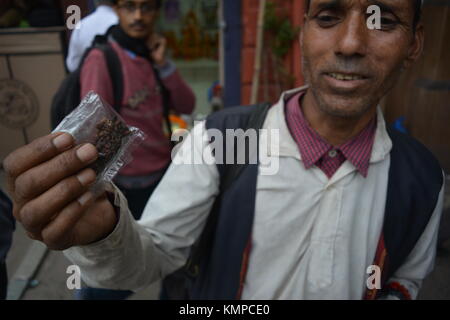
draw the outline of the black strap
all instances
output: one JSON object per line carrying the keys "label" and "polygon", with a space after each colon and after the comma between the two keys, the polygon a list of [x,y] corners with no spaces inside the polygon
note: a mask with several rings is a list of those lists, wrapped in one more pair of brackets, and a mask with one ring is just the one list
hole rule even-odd
{"label": "black strap", "polygon": [[175,146],[174,142],[171,140],[172,134],[172,128],[171,123],[169,118],[170,114],[170,93],[169,91],[164,84],[161,78],[159,71],[155,66],[153,61],[149,58],[151,65],[154,72],[155,78],[159,88],[162,97],[163,111],[163,116],[168,130],[169,136],[169,140],[173,148]]}
{"label": "black strap", "polygon": [[123,76],[121,67],[121,63],[117,55],[111,45],[108,43],[99,47],[103,52],[105,56],[107,66],[111,81],[112,81],[113,90],[114,98],[114,104],[113,106],[116,111],[119,112],[122,104],[123,92]]}
{"label": "black strap", "polygon": [[93,49],[98,49],[102,51],[104,55],[109,75],[111,80],[114,99],[114,103],[112,107],[119,113],[121,108],[123,96],[123,75],[120,60],[110,43],[108,38],[112,28],[111,26],[104,35],[97,35],[94,39],[90,48],[86,50],[81,61],[79,68],[81,69],[85,59]]}
{"label": "black strap", "polygon": [[[185,266],[185,271],[189,277],[194,278],[198,276],[201,260],[204,255],[209,252],[212,245],[214,235],[218,221],[221,204],[221,196],[237,179],[244,168],[248,165],[251,155],[246,154],[246,160],[244,164],[239,164],[235,163],[230,165],[226,165],[225,169],[221,175],[220,188],[219,196],[216,199],[211,210],[202,233],[196,243],[192,246],[191,253]],[[256,105],[255,109],[250,116],[246,127],[241,129],[245,130],[254,129],[258,132],[262,127],[268,111],[271,105],[267,103]],[[226,154],[226,148],[223,153]]]}

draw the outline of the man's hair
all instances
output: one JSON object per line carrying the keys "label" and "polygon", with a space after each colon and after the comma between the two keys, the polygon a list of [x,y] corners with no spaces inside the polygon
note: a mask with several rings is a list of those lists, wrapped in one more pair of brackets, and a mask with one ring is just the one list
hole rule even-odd
{"label": "man's hair", "polygon": [[[155,0],[156,4],[158,9],[161,8],[162,2],[162,0]],[[107,0],[110,2],[115,5],[118,5],[116,4],[120,1],[118,0]]]}
{"label": "man's hair", "polygon": [[[414,0],[415,9],[414,7],[415,13],[413,23],[414,30],[420,21],[421,17],[422,7],[422,0]],[[310,2],[313,0],[305,0],[306,2],[306,10],[308,11],[310,6]]]}
{"label": "man's hair", "polygon": [[114,5],[115,3],[115,1],[113,0],[94,0],[94,4],[96,8],[97,7],[101,5]]}

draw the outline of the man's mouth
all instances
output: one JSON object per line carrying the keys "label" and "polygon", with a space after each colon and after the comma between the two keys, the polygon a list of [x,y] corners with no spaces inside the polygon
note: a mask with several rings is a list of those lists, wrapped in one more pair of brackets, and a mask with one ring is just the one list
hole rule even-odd
{"label": "man's mouth", "polygon": [[361,75],[353,74],[349,74],[330,72],[332,73],[326,73],[326,75],[331,77],[337,80],[344,81],[348,81],[363,80],[368,78],[366,77]]}
{"label": "man's mouth", "polygon": [[354,73],[331,72],[323,73],[325,80],[330,89],[331,89],[336,93],[347,94],[361,89],[365,87],[369,84],[369,77],[365,75]]}
{"label": "man's mouth", "polygon": [[135,30],[143,30],[145,29],[145,25],[139,24],[133,24],[135,25],[131,25],[131,28]]}

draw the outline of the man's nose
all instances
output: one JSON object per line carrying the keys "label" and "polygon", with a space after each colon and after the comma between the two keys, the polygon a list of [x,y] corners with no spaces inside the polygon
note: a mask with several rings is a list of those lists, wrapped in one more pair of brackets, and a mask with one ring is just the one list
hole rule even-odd
{"label": "man's nose", "polygon": [[369,31],[367,26],[365,17],[362,17],[358,14],[354,14],[347,17],[345,21],[341,23],[336,47],[335,52],[337,55],[350,56],[365,56],[367,52],[368,48],[368,43]]}
{"label": "man's nose", "polygon": [[143,8],[139,7],[135,9],[134,12],[134,19],[137,20],[141,20],[142,18],[142,9]]}

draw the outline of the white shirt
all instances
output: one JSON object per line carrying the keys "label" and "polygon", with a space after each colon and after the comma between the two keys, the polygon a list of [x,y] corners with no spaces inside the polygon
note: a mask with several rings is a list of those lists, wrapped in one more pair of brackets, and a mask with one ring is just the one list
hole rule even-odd
{"label": "white shirt", "polygon": [[[368,175],[365,179],[350,162],[346,161],[330,180],[317,166],[305,170],[297,145],[290,134],[285,121],[284,102],[286,97],[298,93],[298,89],[284,94],[278,103],[270,109],[264,125],[265,129],[279,129],[279,141],[269,141],[277,146],[280,154],[265,151],[264,145],[269,142],[264,137],[260,141],[260,157],[271,158],[276,157],[279,161],[279,169],[275,175],[265,175],[261,164],[258,176],[254,224],[252,234],[252,247],[242,299],[361,299],[366,291],[367,269],[373,262],[383,223],[392,143],[386,131],[384,119],[379,108],[377,126]],[[120,221],[111,235],[98,243],[65,251],[68,258],[81,267],[83,278],[89,286],[98,287],[139,290],[185,264],[191,246],[200,234],[219,188],[219,175],[215,164],[208,164],[173,164],[147,204],[142,219],[138,222],[133,221],[123,196],[116,189],[116,202],[121,208]],[[434,266],[438,226],[443,204],[443,186],[436,208],[424,233],[411,254],[392,280],[398,281],[408,289],[412,297],[416,297],[422,281]],[[175,157],[174,162],[211,152],[203,123],[196,126]]]}
{"label": "white shirt", "polygon": [[78,68],[84,53],[91,45],[96,35],[100,35],[105,34],[108,29],[113,25],[118,24],[119,20],[115,12],[112,7],[105,5],[100,5],[93,13],[87,16],[76,25],[80,29],[75,28],[71,35],[69,46],[68,55],[66,61],[67,67],[70,72],[74,71]]}

